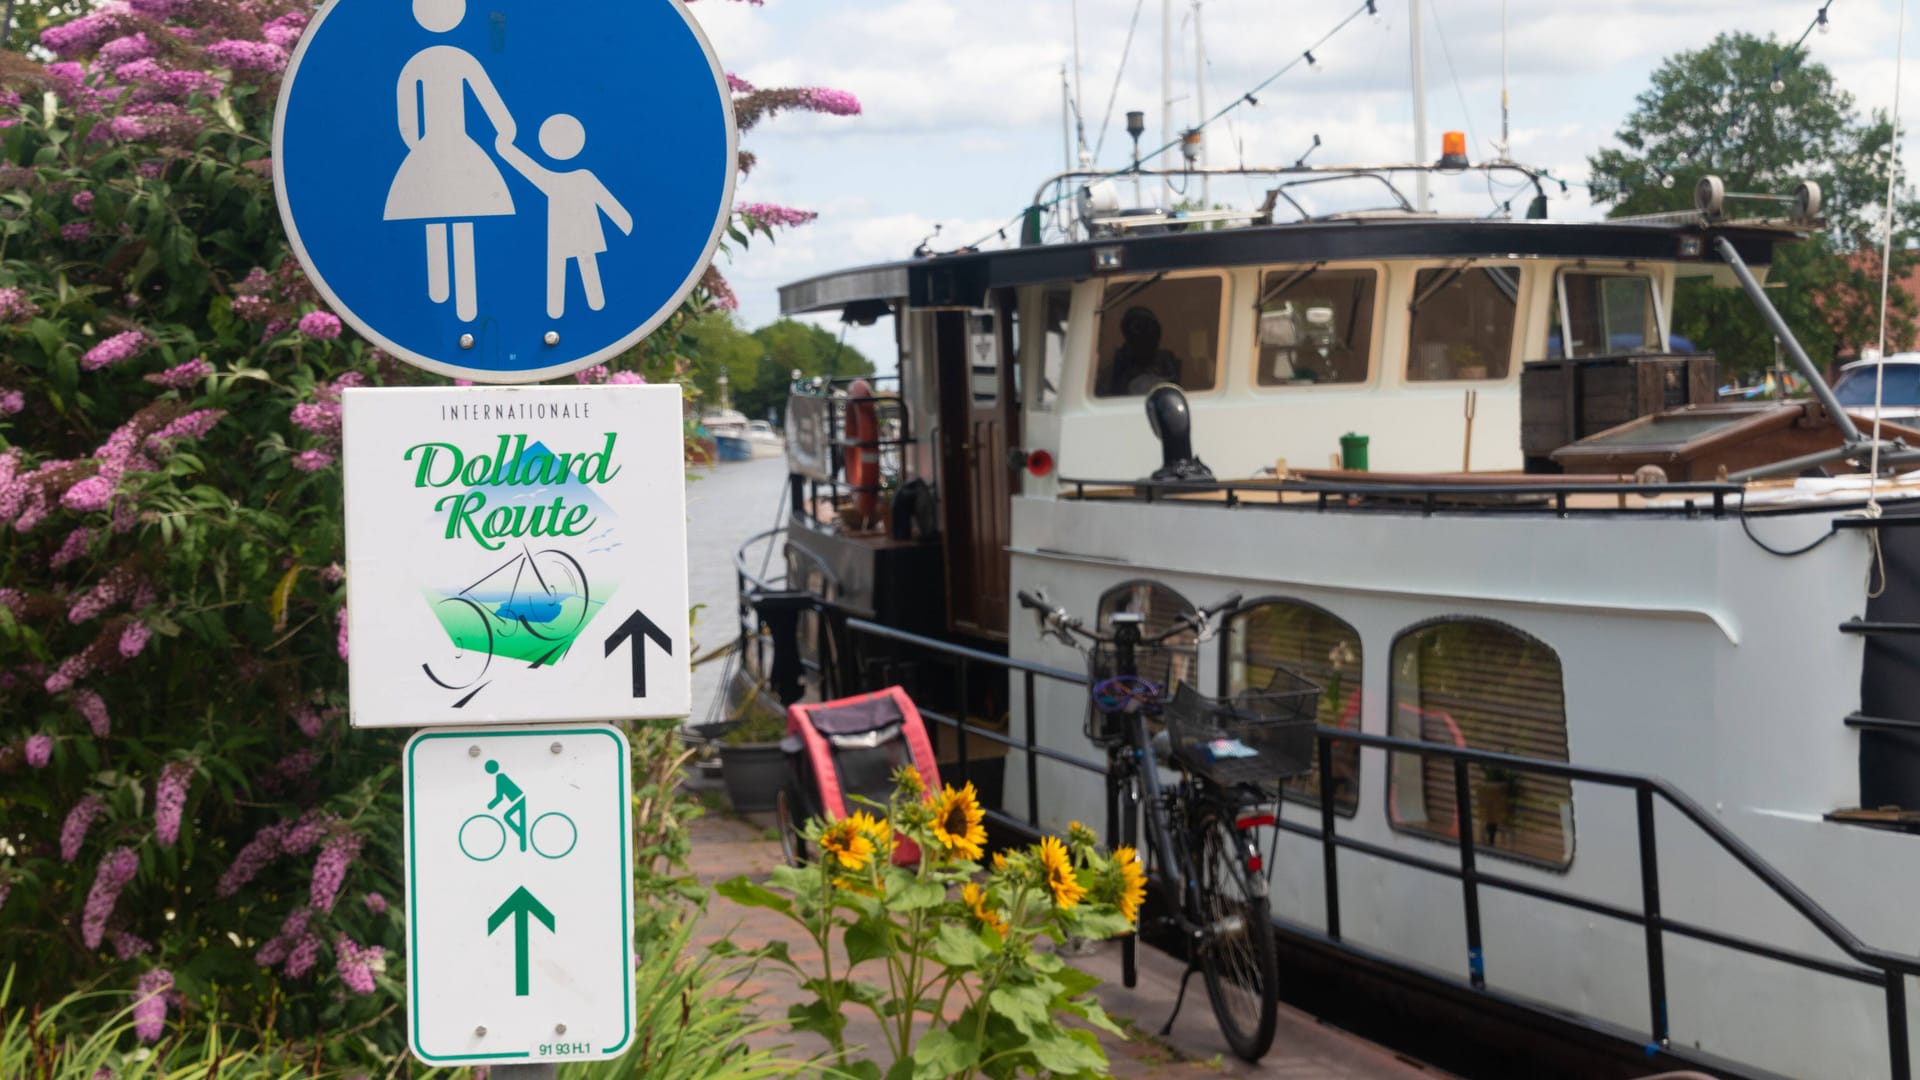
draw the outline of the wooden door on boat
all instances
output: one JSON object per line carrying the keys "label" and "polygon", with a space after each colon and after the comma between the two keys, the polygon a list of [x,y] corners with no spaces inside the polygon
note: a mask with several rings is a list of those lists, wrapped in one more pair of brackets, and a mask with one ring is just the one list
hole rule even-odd
{"label": "wooden door on boat", "polygon": [[987,310],[941,312],[938,316],[936,342],[940,389],[941,444],[946,547],[946,582],[950,628],[983,637],[1005,639],[1008,623],[1010,508],[1010,470],[1007,453],[1017,421],[1017,399],[1011,355],[1009,322],[1004,316],[1009,300]]}

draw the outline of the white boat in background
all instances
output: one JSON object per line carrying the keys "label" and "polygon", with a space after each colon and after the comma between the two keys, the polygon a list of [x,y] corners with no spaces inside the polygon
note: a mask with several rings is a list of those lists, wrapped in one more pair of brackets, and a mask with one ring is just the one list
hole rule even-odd
{"label": "white boat in background", "polygon": [[746,437],[753,459],[785,456],[785,438],[766,420],[752,420],[747,423]]}
{"label": "white boat in background", "polygon": [[725,406],[702,413],[701,424],[715,441],[719,460],[723,462],[735,462],[749,460],[755,456],[749,434],[749,420],[737,410]]}

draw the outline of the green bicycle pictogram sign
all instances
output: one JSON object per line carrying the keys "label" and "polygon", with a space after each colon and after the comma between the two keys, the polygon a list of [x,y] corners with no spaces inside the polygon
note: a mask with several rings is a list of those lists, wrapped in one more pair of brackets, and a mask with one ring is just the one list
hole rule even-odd
{"label": "green bicycle pictogram sign", "polygon": [[494,778],[494,796],[487,806],[489,812],[504,801],[508,806],[498,817],[486,812],[477,813],[467,818],[458,829],[457,842],[465,857],[478,862],[492,861],[506,850],[510,833],[517,842],[519,851],[524,853],[530,848],[541,857],[558,860],[571,853],[578,841],[578,828],[568,815],[553,810],[528,821],[527,798],[521,788],[501,770],[497,760],[488,760],[483,768]]}

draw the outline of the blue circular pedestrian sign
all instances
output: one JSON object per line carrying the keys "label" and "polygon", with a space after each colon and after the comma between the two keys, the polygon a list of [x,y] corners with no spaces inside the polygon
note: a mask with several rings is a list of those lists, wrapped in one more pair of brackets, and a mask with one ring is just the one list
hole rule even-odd
{"label": "blue circular pedestrian sign", "polygon": [[737,168],[737,135],[726,75],[681,0],[582,0],[557,7],[539,0],[329,0],[295,50],[284,78],[274,130],[274,166],[282,219],[297,256],[326,301],[365,337],[396,356],[435,372],[487,382],[526,382],[565,375],[611,358],[636,344],[670,315],[698,281],[727,226]]}

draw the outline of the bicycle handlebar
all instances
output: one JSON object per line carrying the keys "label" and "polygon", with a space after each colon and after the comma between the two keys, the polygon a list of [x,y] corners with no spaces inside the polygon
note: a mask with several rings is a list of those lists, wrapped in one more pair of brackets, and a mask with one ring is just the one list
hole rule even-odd
{"label": "bicycle handlebar", "polygon": [[[1041,594],[1022,590],[1016,594],[1021,607],[1041,612],[1043,634],[1050,630],[1071,645],[1074,634],[1090,642],[1113,643],[1117,636],[1111,632],[1103,633],[1085,629],[1079,620],[1068,614],[1063,607],[1049,605]],[[1210,637],[1210,628],[1221,615],[1239,607],[1243,596],[1236,592],[1212,606],[1182,613],[1176,617],[1175,624],[1159,634],[1140,638],[1135,644],[1149,646],[1159,645],[1178,634],[1190,630],[1204,637]]]}

